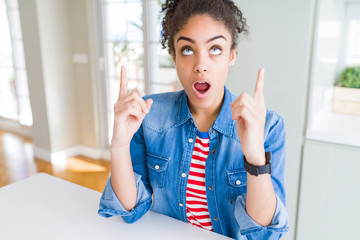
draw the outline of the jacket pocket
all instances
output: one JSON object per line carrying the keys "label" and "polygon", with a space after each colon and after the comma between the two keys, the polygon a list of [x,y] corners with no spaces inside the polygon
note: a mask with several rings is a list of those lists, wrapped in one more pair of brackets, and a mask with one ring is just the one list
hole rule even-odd
{"label": "jacket pocket", "polygon": [[147,155],[147,163],[149,175],[150,183],[152,187],[163,188],[164,186],[166,171],[168,164],[169,158],[159,154],[149,153]]}
{"label": "jacket pocket", "polygon": [[236,198],[244,193],[246,193],[247,187],[247,173],[245,169],[233,169],[226,171],[228,177],[229,185],[229,199],[230,203],[232,203],[237,200],[236,199]]}

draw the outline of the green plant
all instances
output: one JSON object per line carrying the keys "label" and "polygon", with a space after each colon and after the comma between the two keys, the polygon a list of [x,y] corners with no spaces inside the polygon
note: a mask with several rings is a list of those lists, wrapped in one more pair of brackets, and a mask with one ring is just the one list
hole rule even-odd
{"label": "green plant", "polygon": [[343,87],[354,88],[360,88],[360,66],[355,66],[357,67],[348,67],[343,70],[338,81]]}

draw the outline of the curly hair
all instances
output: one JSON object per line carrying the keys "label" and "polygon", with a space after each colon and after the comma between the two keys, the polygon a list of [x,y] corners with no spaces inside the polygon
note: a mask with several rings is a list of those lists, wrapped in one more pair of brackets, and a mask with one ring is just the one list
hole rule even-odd
{"label": "curly hair", "polygon": [[162,11],[165,15],[162,21],[161,42],[163,48],[168,47],[169,53],[173,56],[175,56],[174,40],[174,36],[180,31],[182,26],[184,26],[191,17],[198,14],[203,15],[209,15],[216,21],[222,22],[231,34],[232,38],[231,51],[235,48],[238,42],[240,33],[247,33],[247,27],[246,20],[243,16],[242,13],[232,0],[167,0],[162,6]]}

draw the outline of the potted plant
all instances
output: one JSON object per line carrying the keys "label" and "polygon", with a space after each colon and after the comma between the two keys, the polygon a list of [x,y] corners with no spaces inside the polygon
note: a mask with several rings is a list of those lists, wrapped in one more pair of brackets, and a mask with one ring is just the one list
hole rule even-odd
{"label": "potted plant", "polygon": [[333,97],[333,101],[332,108],[333,112],[339,113],[360,114],[360,66],[353,67],[346,67],[341,74],[339,79],[334,88]]}

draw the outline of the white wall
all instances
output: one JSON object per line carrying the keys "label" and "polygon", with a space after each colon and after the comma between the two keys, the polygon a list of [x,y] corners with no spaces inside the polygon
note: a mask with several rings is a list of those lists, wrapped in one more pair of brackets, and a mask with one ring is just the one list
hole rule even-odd
{"label": "white wall", "polygon": [[30,99],[33,117],[32,136],[34,145],[42,149],[46,149],[50,150],[50,136],[47,111],[43,71],[40,41],[39,36],[39,30],[37,18],[36,0],[19,0],[19,9],[24,45],[24,52],[27,69],[27,74]]}
{"label": "white wall", "polygon": [[79,125],[77,115],[76,86],[73,78],[72,59],[71,24],[70,21],[69,2],[61,0],[37,0],[39,30],[43,68],[46,96],[46,100],[51,138],[51,151],[58,151],[77,144],[79,136],[78,129]]}
{"label": "white wall", "polygon": [[76,99],[78,112],[79,124],[78,133],[79,131],[79,143],[85,146],[93,148],[97,148],[96,139],[96,116],[96,108],[93,92],[96,85],[95,85],[94,81],[96,81],[92,75],[90,64],[95,60],[91,58],[90,42],[92,41],[89,31],[90,26],[89,19],[93,16],[89,16],[89,5],[91,5],[91,1],[85,0],[70,1],[72,46],[72,55],[82,56],[87,59],[84,62],[78,61],[73,62],[73,76],[76,83]]}
{"label": "white wall", "polygon": [[[34,123],[32,130],[32,135],[34,143],[34,156],[50,161],[55,152],[60,152],[64,156],[71,151],[71,155],[83,154],[97,159],[100,155],[95,152],[98,146],[96,138],[96,120],[94,104],[94,74],[90,67],[95,59],[88,57],[91,55],[89,30],[90,26],[89,8],[90,0],[79,0],[75,1],[65,0],[19,0],[19,9],[24,41],[24,53],[28,72],[29,90],[30,99],[33,113]],[[73,55],[84,56],[85,60],[73,61]]]}
{"label": "white wall", "polygon": [[250,30],[248,39],[241,42],[238,51],[237,63],[232,67],[227,85],[232,92],[239,94],[244,91],[253,94],[257,76],[257,71],[261,66],[265,67],[265,85],[264,89],[266,106],[280,113],[284,118],[287,135],[286,146],[287,151],[286,170],[286,182],[287,204],[290,220],[290,233],[285,235],[284,239],[294,239],[299,183],[299,177],[302,155],[302,147],[304,139],[304,128],[306,116],[307,94],[310,57],[315,8],[315,0],[290,1],[278,0],[271,1],[249,0],[244,0],[236,2],[247,19]]}

